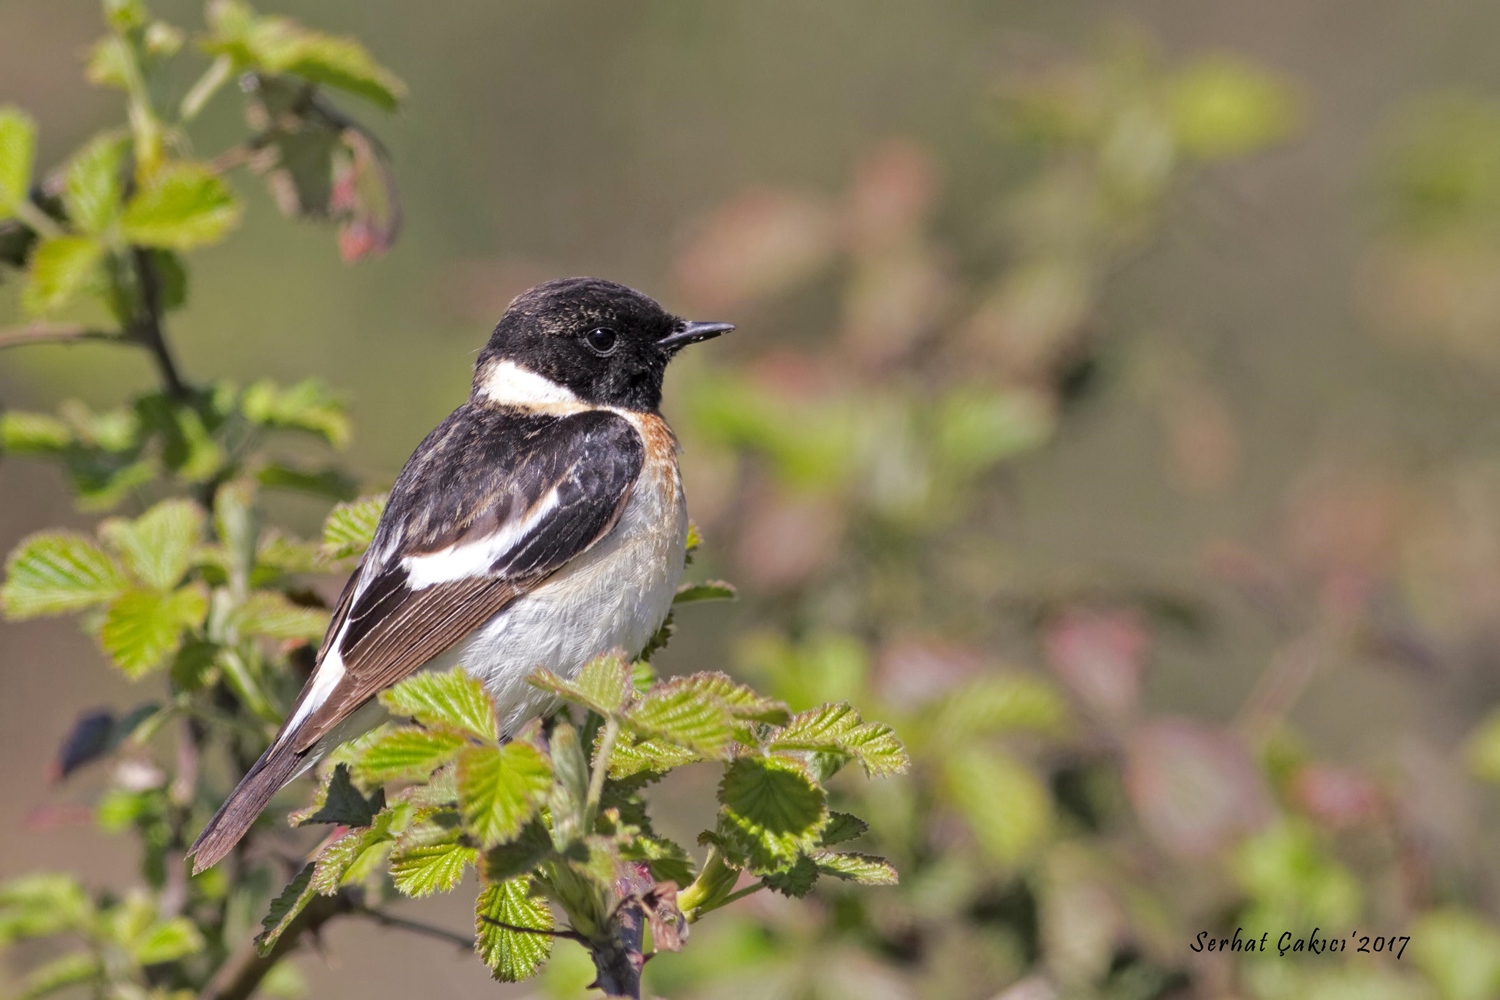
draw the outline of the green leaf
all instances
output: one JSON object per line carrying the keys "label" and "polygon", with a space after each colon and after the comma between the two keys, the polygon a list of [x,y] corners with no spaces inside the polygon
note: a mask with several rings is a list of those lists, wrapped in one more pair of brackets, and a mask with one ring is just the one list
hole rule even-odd
{"label": "green leaf", "polygon": [[122,216],[122,231],[130,242],[143,246],[174,250],[185,250],[219,241],[239,222],[241,207],[227,184],[206,164],[176,161],[163,165],[130,200]]}
{"label": "green leaf", "polygon": [[63,198],[68,217],[76,227],[89,234],[98,236],[108,229],[120,212],[125,180],[124,169],[126,141],[122,135],[104,134],[94,139],[74,156],[67,169]]}
{"label": "green leaf", "polygon": [[307,431],[320,436],[336,447],[346,446],[350,435],[350,423],[344,407],[321,380],[309,379],[283,390],[270,381],[257,382],[246,389],[240,404],[243,413],[250,422],[264,427]]}
{"label": "green leaf", "polygon": [[274,460],[262,466],[256,473],[256,479],[259,484],[268,488],[288,490],[345,502],[357,494],[357,483],[337,466],[327,465],[321,467],[292,465]]}
{"label": "green leaf", "polygon": [[323,609],[295,604],[283,593],[272,591],[254,591],[235,611],[234,622],[241,635],[296,640],[318,640],[325,634],[329,620],[329,613]]}
{"label": "green leaf", "polygon": [[68,532],[43,532],[24,538],[7,560],[5,585],[0,590],[0,603],[9,617],[16,620],[80,610],[112,600],[124,590],[128,582],[123,571],[109,555],[84,536]]}
{"label": "green leaf", "polygon": [[551,932],[555,927],[551,910],[545,902],[533,894],[533,880],[527,876],[487,885],[479,896],[476,904],[475,949],[498,981],[517,982],[534,975],[551,954],[552,939],[549,933],[529,933],[511,928],[523,928],[541,932]]}
{"label": "green leaf", "polygon": [[342,885],[360,883],[380,871],[399,836],[404,831],[413,811],[409,803],[397,802],[376,814],[368,828],[353,830],[327,846],[317,859],[311,882],[314,892],[325,895],[334,895]]}
{"label": "green leaf", "polygon": [[317,864],[310,861],[271,903],[269,911],[262,921],[262,932],[254,941],[257,951],[263,956],[269,953],[271,948],[316,894],[312,885],[312,878]]}
{"label": "green leaf", "polygon": [[466,749],[459,757],[458,778],[461,811],[466,826],[486,849],[516,836],[546,798],[552,787],[552,769],[549,761],[541,752],[528,744],[511,742],[500,748],[484,747]]}
{"label": "green leaf", "polygon": [[737,599],[737,591],[732,585],[724,581],[713,580],[694,584],[685,584],[678,588],[673,601],[673,605],[712,601],[731,601]]}
{"label": "green leaf", "polygon": [[1046,788],[1032,771],[1010,755],[975,746],[946,761],[944,774],[947,796],[958,806],[979,845],[989,857],[1006,867],[1014,866],[1026,858],[1043,840],[1051,824],[1051,799]]}
{"label": "green leaf", "polygon": [[313,31],[286,17],[256,15],[245,3],[229,2],[215,4],[210,22],[213,34],[208,46],[210,52],[232,56],[242,69],[252,69],[274,74],[290,74],[357,95],[386,110],[394,110],[407,91],[401,80],[376,62],[357,40]]}
{"label": "green leaf", "polygon": [[193,563],[195,551],[202,539],[206,518],[197,504],[182,498],[159,502],[134,522],[114,518],[101,524],[100,533],[105,541],[119,553],[128,568],[144,583],[164,592],[176,587]]}
{"label": "green leaf", "polygon": [[1177,142],[1189,154],[1209,161],[1240,156],[1283,139],[1296,128],[1300,114],[1296,94],[1285,82],[1242,60],[1221,56],[1201,59],[1185,68],[1171,84],[1170,111]]}
{"label": "green leaf", "polygon": [[105,254],[105,246],[94,237],[65,235],[43,239],[32,253],[27,283],[22,293],[22,304],[28,313],[38,315],[52,313],[62,308],[89,287],[99,273],[99,265]]}
{"label": "green leaf", "polygon": [[177,917],[154,924],[132,947],[132,956],[138,964],[144,966],[174,961],[203,950],[206,944],[195,925],[186,917]]}
{"label": "green leaf", "polygon": [[760,694],[748,685],[738,683],[725,673],[716,671],[705,671],[667,681],[658,687],[657,691],[689,690],[710,696],[722,703],[735,718],[778,725],[788,723],[790,714],[785,704]]}
{"label": "green leaf", "polygon": [[803,854],[786,871],[770,873],[763,878],[763,883],[772,890],[793,898],[801,898],[807,895],[815,885],[820,875],[819,869],[809,856]]}
{"label": "green leaf", "polygon": [[530,873],[544,860],[553,854],[554,847],[552,839],[540,819],[534,819],[525,825],[520,834],[513,840],[493,847],[484,856],[484,876],[487,881],[498,882]]}
{"label": "green leaf", "polygon": [[388,494],[362,497],[350,502],[337,504],[329,514],[324,524],[322,535],[322,547],[324,555],[330,559],[339,559],[362,554],[372,541],[387,502]]}
{"label": "green leaf", "polygon": [[289,819],[295,825],[322,823],[341,825],[357,828],[370,827],[376,817],[385,807],[384,791],[378,788],[368,799],[351,783],[349,766],[340,762],[334,769],[311,807],[294,812]]}
{"label": "green leaf", "polygon": [[499,739],[493,703],[480,682],[470,676],[459,666],[445,672],[425,671],[408,678],[379,696],[381,704],[394,716],[412,718],[426,727],[449,730],[487,742],[494,742]]}
{"label": "green leaf", "polygon": [[693,750],[657,740],[640,739],[629,733],[622,733],[616,744],[610,760],[609,776],[617,781],[647,772],[662,775],[678,767],[705,760],[704,756]]}
{"label": "green leaf", "polygon": [[100,961],[94,955],[84,952],[77,952],[59,957],[32,969],[22,982],[20,991],[13,995],[15,1000],[37,1000],[75,985],[80,985],[101,977],[104,971]]}
{"label": "green leaf", "polygon": [[781,758],[749,758],[736,759],[726,770],[719,787],[720,815],[719,832],[731,848],[746,859],[752,869],[763,871],[784,869],[795,862],[799,854],[816,848],[819,832],[828,820],[826,793],[799,763]]}
{"label": "green leaf", "polygon": [[825,847],[859,838],[867,832],[869,827],[865,821],[851,814],[843,812],[832,812],[828,822],[820,833],[819,843]]}
{"label": "green leaf", "polygon": [[910,760],[901,742],[890,727],[882,723],[863,721],[856,710],[847,703],[837,703],[800,713],[772,737],[768,748],[774,752],[796,751],[841,753],[857,760],[870,776],[879,776],[904,772],[909,766]]}
{"label": "green leaf", "polygon": [[734,719],[726,705],[710,691],[688,685],[663,684],[651,689],[640,702],[625,715],[625,723],[640,735],[686,747],[705,757],[717,757],[726,752],[734,733]]}
{"label": "green leaf", "polygon": [[555,693],[565,699],[606,716],[617,714],[632,692],[630,666],[617,654],[605,654],[588,661],[571,682],[543,668],[534,671],[528,678],[530,685]]}
{"label": "green leaf", "polygon": [[111,602],[106,612],[99,634],[101,645],[114,663],[133,680],[162,665],[181,646],[183,629],[202,623],[208,609],[207,596],[201,587],[194,584],[171,593],[137,588],[128,590]]}
{"label": "green leaf", "polygon": [[476,849],[464,846],[456,840],[444,841],[398,848],[390,856],[390,869],[396,888],[406,895],[419,898],[454,889],[461,881],[467,867],[476,863],[478,853]]}
{"label": "green leaf", "polygon": [[362,781],[376,783],[402,779],[424,779],[439,767],[454,759],[467,742],[462,736],[456,734],[408,727],[402,727],[388,731],[363,751],[356,765],[356,771]]}
{"label": "green leaf", "polygon": [[48,936],[84,926],[93,919],[93,906],[87,894],[74,877],[60,873],[32,873],[0,884],[0,946],[19,939]]}
{"label": "green leaf", "polygon": [[950,742],[958,742],[980,735],[998,735],[1021,731],[1049,733],[1057,731],[1067,716],[1065,702],[1051,685],[1039,678],[1013,672],[980,677],[962,686],[943,699],[935,714],[932,729],[941,738]]}
{"label": "green leaf", "polygon": [[1500,931],[1476,914],[1455,908],[1430,911],[1421,915],[1410,929],[1412,958],[1436,985],[1441,1000],[1488,1000],[1500,992]]}
{"label": "green leaf", "polygon": [[1500,712],[1495,712],[1488,716],[1475,732],[1468,739],[1465,756],[1471,772],[1479,778],[1493,782],[1500,782]]}
{"label": "green leaf", "polygon": [[64,421],[46,414],[12,411],[0,414],[0,449],[14,455],[54,455],[68,448],[74,441],[73,432]]}
{"label": "green leaf", "polygon": [[819,851],[809,856],[820,872],[864,885],[896,885],[900,881],[895,868],[885,859],[866,854]]}
{"label": "green leaf", "polygon": [[35,154],[36,128],[34,120],[24,112],[13,106],[0,107],[0,219],[14,215],[16,207],[28,198]]}

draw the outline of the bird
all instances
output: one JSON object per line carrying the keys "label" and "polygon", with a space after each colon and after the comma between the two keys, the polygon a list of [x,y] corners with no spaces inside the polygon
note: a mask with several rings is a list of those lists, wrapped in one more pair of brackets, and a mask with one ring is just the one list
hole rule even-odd
{"label": "bird", "polygon": [[664,370],[681,348],[730,332],[733,324],[681,320],[642,292],[601,278],[573,277],[542,282],[513,299],[477,357],[469,397],[421,441],[395,480],[372,540],[341,592],[308,680],[270,746],[238,783],[189,849],[196,873],[214,865],[233,849],[276,793],[339,744],[370,728],[382,715],[375,695],[420,670],[462,667],[489,691],[504,733],[551,708],[553,697],[526,682],[538,666],[570,678],[590,659],[615,649],[638,655],[669,613],[685,562],[688,521],[674,434],[660,413]]}

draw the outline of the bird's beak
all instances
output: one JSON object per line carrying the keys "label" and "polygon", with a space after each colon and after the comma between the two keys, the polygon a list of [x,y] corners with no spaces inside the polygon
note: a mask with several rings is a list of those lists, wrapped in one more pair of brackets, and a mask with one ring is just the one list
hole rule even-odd
{"label": "bird's beak", "polygon": [[673,353],[687,345],[714,338],[735,329],[734,324],[709,322],[689,322],[685,321],[678,324],[669,335],[657,341],[658,346],[664,349],[669,353]]}

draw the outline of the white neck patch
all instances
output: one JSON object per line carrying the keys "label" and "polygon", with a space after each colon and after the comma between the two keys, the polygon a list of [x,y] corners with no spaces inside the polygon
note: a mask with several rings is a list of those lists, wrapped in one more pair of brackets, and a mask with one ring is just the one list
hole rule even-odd
{"label": "white neck patch", "polygon": [[582,400],[569,389],[542,375],[524,368],[511,361],[497,361],[489,364],[479,374],[475,385],[478,395],[495,404],[532,407],[545,406],[577,407],[582,405]]}

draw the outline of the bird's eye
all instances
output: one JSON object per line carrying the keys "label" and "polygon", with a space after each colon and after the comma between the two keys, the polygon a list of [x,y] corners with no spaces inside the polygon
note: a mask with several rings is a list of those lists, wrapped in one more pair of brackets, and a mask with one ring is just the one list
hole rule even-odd
{"label": "bird's eye", "polygon": [[585,341],[594,352],[602,356],[606,356],[612,353],[617,345],[617,334],[613,330],[606,328],[596,328],[585,335]]}

